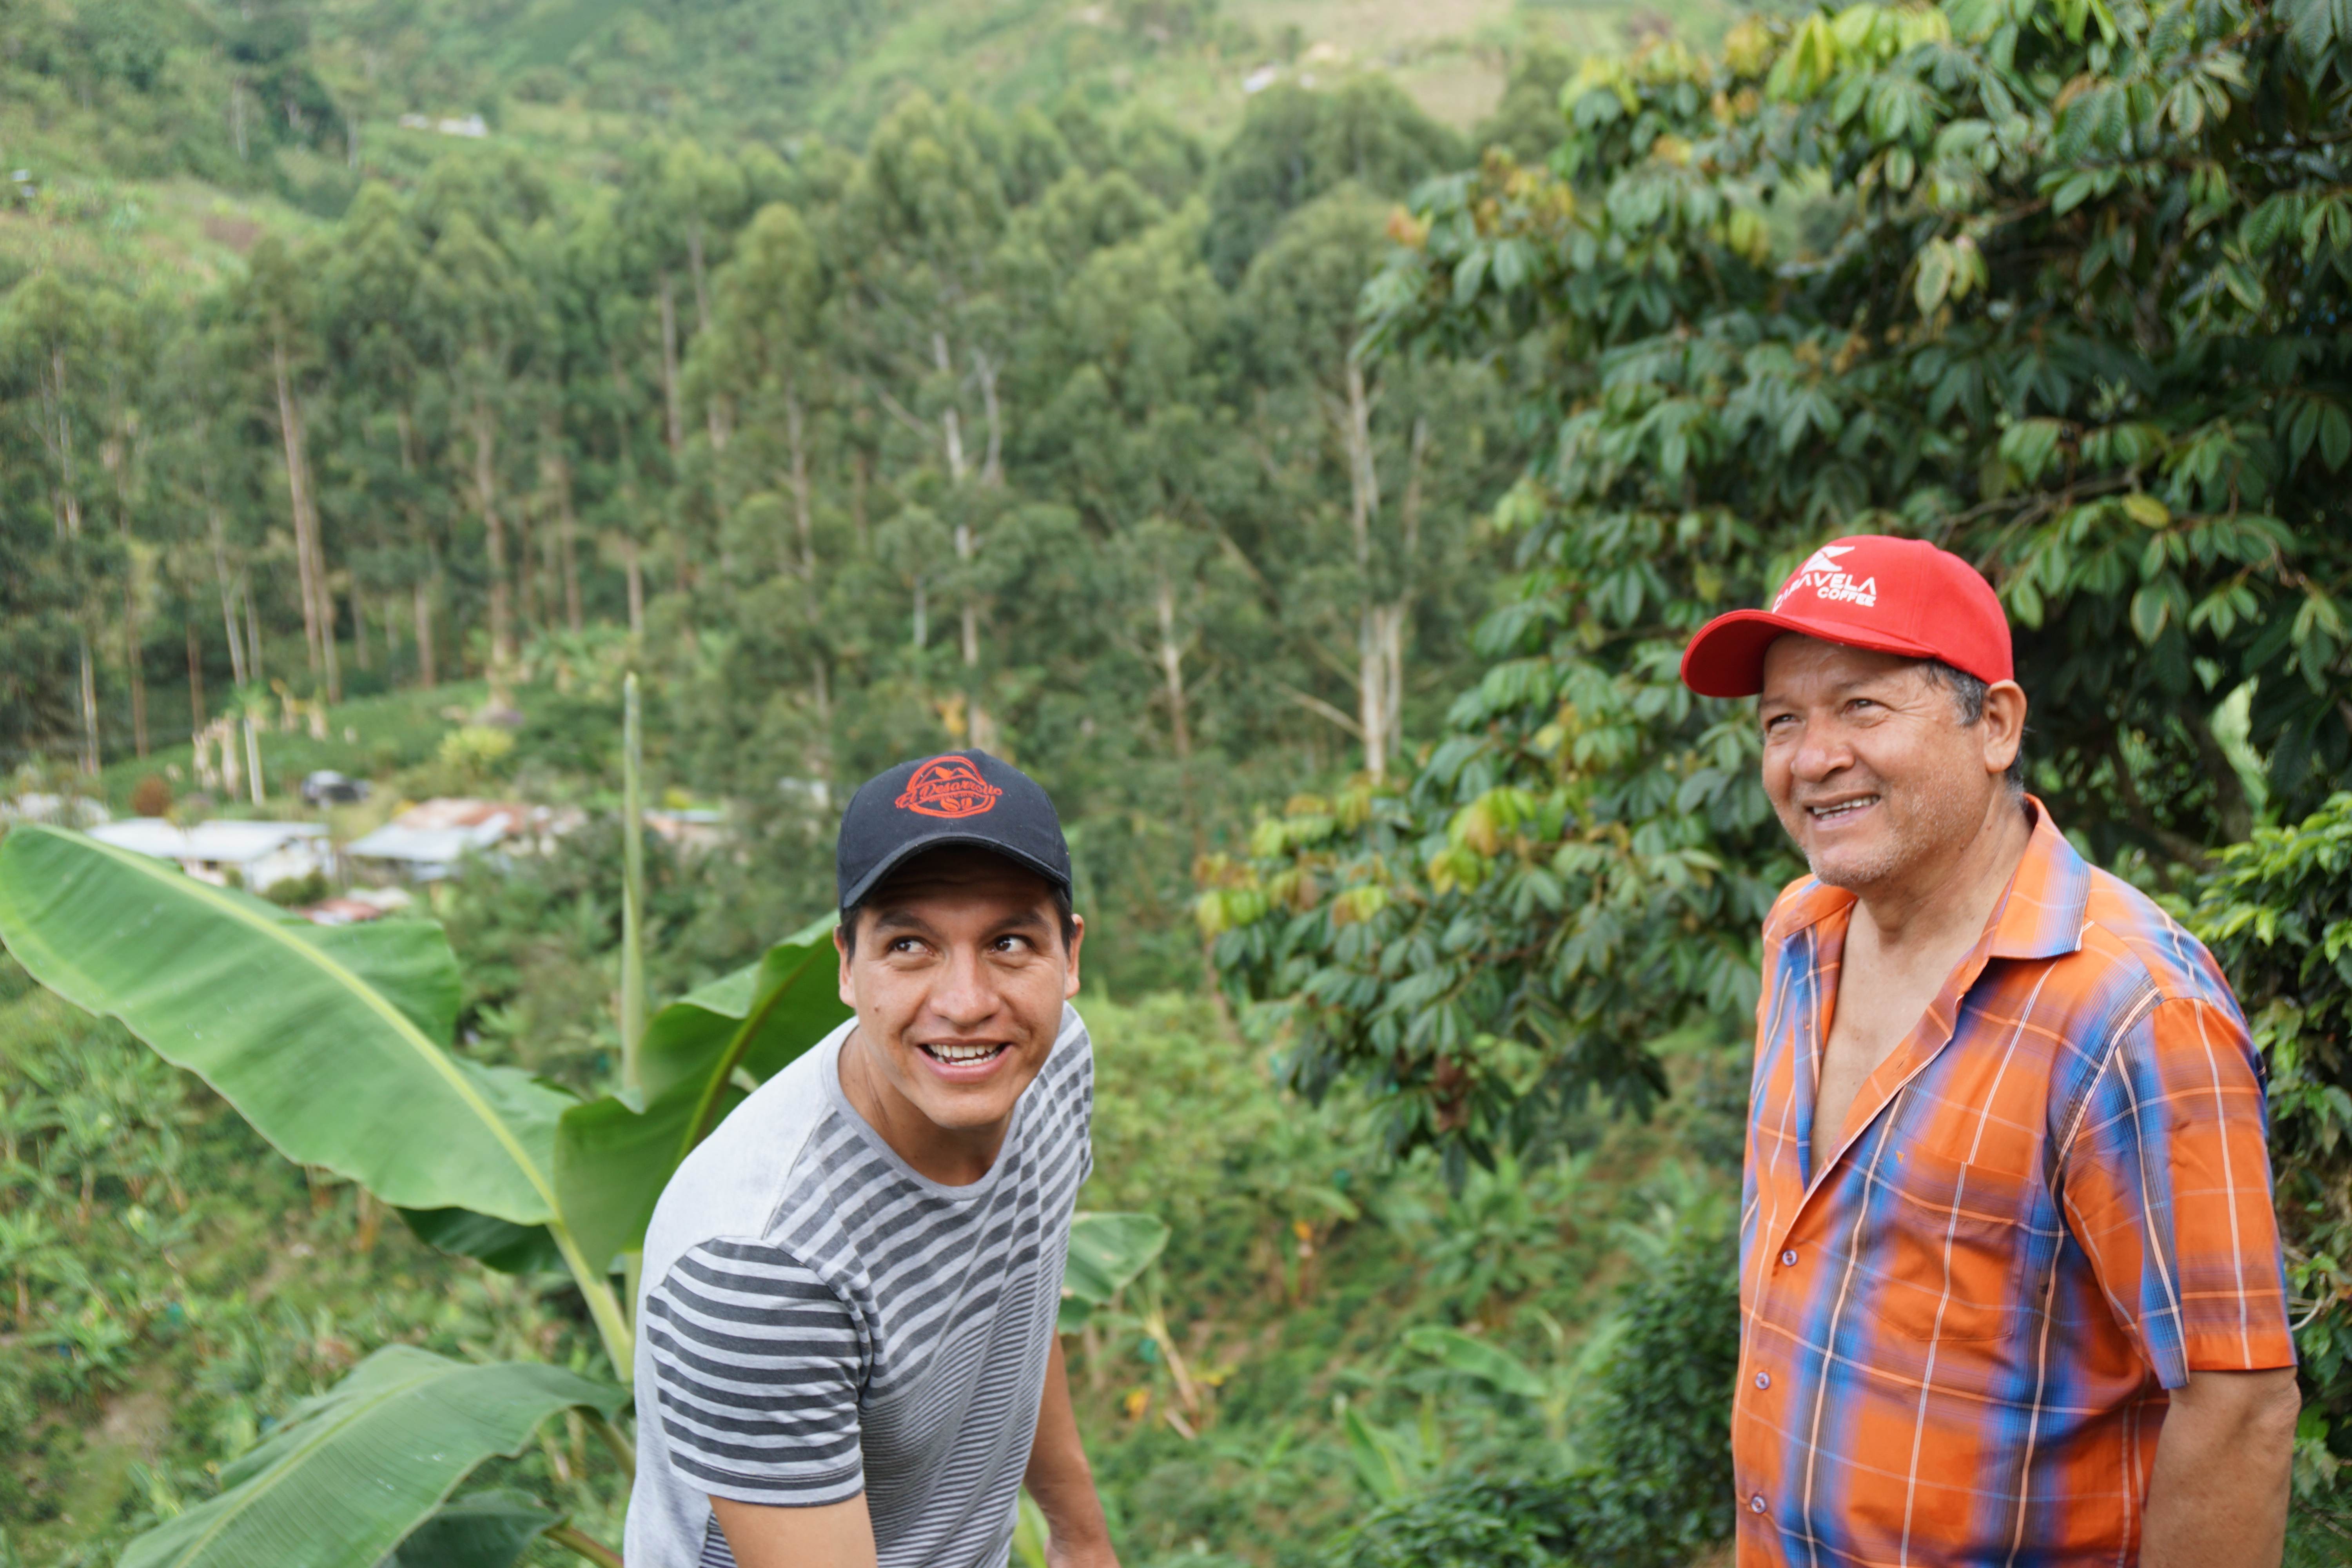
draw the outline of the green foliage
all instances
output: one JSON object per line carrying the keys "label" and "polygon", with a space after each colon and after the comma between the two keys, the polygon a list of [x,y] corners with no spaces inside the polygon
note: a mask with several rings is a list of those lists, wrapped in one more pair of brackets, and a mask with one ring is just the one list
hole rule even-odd
{"label": "green foliage", "polygon": [[121,1559],[124,1568],[197,1568],[265,1562],[323,1568],[379,1562],[428,1519],[466,1475],[492,1454],[519,1452],[547,1416],[582,1405],[610,1415],[627,1401],[625,1391],[548,1366],[516,1363],[470,1367],[404,1345],[391,1345],[366,1358],[330,1391],[301,1405],[268,1439],[221,1472],[222,1494],[142,1537]]}
{"label": "green foliage", "polygon": [[[1775,888],[1796,869],[1755,781],[1755,738],[1741,706],[1694,699],[1675,679],[1680,647],[1710,614],[1761,599],[1814,545],[1844,531],[1933,537],[1989,573],[2016,623],[2035,788],[2103,859],[2191,865],[2252,826],[2252,805],[2214,722],[2238,691],[2270,810],[2300,814],[2352,763],[2352,647],[2340,629],[2352,562],[2327,410],[2352,372],[2338,331],[2352,260],[2325,216],[2341,170],[2310,138],[2347,112],[2341,46],[2303,10],[2180,5],[2078,15],[1970,1],[1931,11],[1870,6],[1736,29],[1718,65],[1667,43],[1627,63],[1589,60],[1560,95],[1569,134],[1548,168],[1501,157],[1429,188],[1367,303],[1391,352],[1495,356],[1549,439],[1496,521],[1518,541],[1519,592],[1478,631],[1485,677],[1463,695],[1411,784],[1302,798],[1260,826],[1248,859],[1213,867],[1198,911],[1232,983],[1286,1009],[1300,1085],[1363,1080],[1385,1097],[1391,1144],[1444,1142],[1473,1153],[1529,1135],[1592,1092],[1641,1108],[1659,1084],[1648,1042],[1685,1025],[1732,1034],[1754,998],[1754,931]],[[1819,213],[1825,190],[1839,216],[1818,253],[1775,254],[1776,214]]]}
{"label": "green foliage", "polygon": [[1599,1568],[1676,1568],[1732,1534],[1728,1471],[1730,1390],[1738,1358],[1736,1267],[1726,1228],[1718,1214],[1713,1222],[1684,1223],[1630,1289],[1606,1335],[1607,1353],[1577,1440],[1578,1463],[1539,1473],[1466,1475],[1377,1511],[1342,1541],[1333,1560],[1343,1568],[1405,1568],[1412,1564],[1544,1563],[1565,1560]]}
{"label": "green foliage", "polygon": [[2273,1166],[2297,1321],[2296,1342],[2305,1403],[2298,1436],[2296,1476],[2299,1495],[2319,1500],[2336,1495],[2339,1470],[2352,1456],[2352,794],[2339,794],[2297,825],[2259,830],[2251,842],[2224,850],[2217,872],[2203,887],[2189,922],[2231,977],[2267,1065]]}

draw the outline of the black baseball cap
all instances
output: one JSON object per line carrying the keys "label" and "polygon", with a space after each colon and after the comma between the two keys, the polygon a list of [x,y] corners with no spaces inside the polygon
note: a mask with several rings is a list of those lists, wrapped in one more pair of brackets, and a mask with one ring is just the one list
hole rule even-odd
{"label": "black baseball cap", "polygon": [[1002,855],[1067,892],[1073,880],[1069,853],[1054,805],[1043,788],[1016,767],[977,749],[910,760],[870,779],[856,791],[844,814],[836,847],[839,908],[848,910],[871,892],[889,873],[913,855],[945,845],[973,846]]}

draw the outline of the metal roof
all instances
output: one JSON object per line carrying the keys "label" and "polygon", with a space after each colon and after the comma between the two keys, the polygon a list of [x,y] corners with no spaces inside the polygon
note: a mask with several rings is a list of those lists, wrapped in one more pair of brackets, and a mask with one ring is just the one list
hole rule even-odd
{"label": "metal roof", "polygon": [[290,822],[209,820],[184,829],[163,818],[139,817],[99,825],[88,830],[90,837],[138,853],[176,861],[241,865],[261,859],[297,841],[325,839],[328,830],[323,825]]}
{"label": "metal roof", "polygon": [[390,823],[348,846],[344,853],[353,857],[422,864],[452,865],[469,852],[490,847],[506,836],[506,820],[500,817],[476,826],[423,829]]}

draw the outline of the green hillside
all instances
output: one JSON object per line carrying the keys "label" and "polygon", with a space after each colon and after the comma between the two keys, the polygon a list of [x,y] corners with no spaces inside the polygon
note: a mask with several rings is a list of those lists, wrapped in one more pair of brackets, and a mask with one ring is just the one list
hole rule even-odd
{"label": "green hillside", "polygon": [[1213,145],[1237,125],[1251,93],[1278,80],[1328,88],[1367,71],[1387,74],[1437,121],[1465,132],[1494,117],[1515,62],[1549,50],[1612,52],[1664,33],[1712,44],[1737,13],[1725,0],[1305,0],[1221,10],[1210,0],[1130,0],[1075,7],[1056,0],[784,0],[639,5],[597,0],[271,3],[234,6],[210,0],[37,0],[0,16],[0,164],[16,176],[0,198],[0,267],[150,268],[166,287],[201,286],[266,232],[299,233],[339,216],[363,178],[411,179],[452,152],[516,150],[561,178],[606,180],[646,141],[685,137],[789,152],[812,135],[856,147],[908,91],[969,95],[999,110],[1076,100],[1098,111],[1142,105]]}

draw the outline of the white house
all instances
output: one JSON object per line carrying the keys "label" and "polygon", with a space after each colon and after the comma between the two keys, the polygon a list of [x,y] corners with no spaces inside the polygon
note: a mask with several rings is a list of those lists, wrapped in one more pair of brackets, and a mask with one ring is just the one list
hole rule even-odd
{"label": "white house", "polygon": [[131,851],[176,862],[193,877],[226,886],[233,870],[244,888],[257,893],[278,882],[332,870],[333,850],[326,826],[287,822],[211,820],[184,828],[163,818],[137,817],[97,825],[88,830],[90,837]]}

